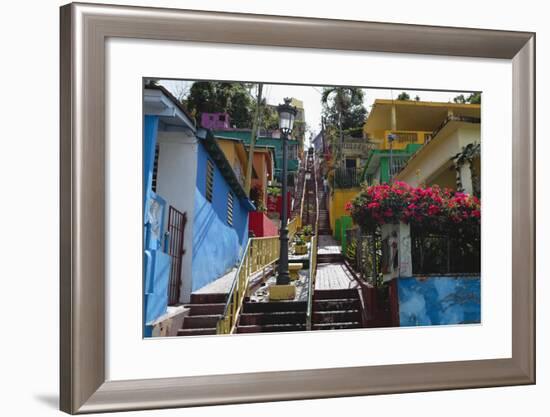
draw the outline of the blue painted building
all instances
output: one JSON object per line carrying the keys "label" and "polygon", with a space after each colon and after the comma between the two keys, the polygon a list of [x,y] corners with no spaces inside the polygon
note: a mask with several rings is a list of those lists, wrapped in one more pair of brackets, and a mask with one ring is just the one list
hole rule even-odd
{"label": "blue painted building", "polygon": [[144,324],[152,323],[167,312],[168,306],[190,302],[190,294],[227,273],[239,262],[248,238],[248,212],[255,209],[238,180],[233,169],[210,131],[203,129],[197,130],[191,117],[186,110],[167,90],[160,86],[148,86],[144,90],[143,192],[144,250]]}
{"label": "blue painted building", "polygon": [[193,221],[193,253],[192,270],[193,282],[192,291],[197,290],[230,271],[239,261],[248,239],[248,213],[256,209],[247,197],[229,162],[210,131],[202,129],[198,132],[199,144],[197,158],[197,178],[195,198],[195,215]]}

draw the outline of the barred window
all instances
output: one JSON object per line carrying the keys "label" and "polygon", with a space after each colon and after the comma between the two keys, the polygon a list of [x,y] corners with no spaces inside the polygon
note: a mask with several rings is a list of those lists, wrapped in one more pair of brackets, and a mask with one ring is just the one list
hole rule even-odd
{"label": "barred window", "polygon": [[233,224],[233,210],[234,198],[232,192],[228,192],[227,201],[227,223],[232,226]]}
{"label": "barred window", "polygon": [[214,166],[213,162],[209,159],[207,160],[206,173],[206,199],[210,202],[212,202],[213,197],[214,181]]}

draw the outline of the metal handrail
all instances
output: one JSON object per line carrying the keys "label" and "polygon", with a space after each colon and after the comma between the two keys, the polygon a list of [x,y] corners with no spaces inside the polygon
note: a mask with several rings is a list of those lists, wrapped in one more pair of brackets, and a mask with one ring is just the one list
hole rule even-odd
{"label": "metal handrail", "polygon": [[316,211],[316,218],[314,234],[311,240],[310,250],[309,265],[308,295],[308,300],[306,318],[306,330],[312,330],[313,299],[317,267],[317,258],[318,236],[319,212],[319,206],[317,176],[315,164],[315,160],[314,158],[313,169],[314,179]]}
{"label": "metal handrail", "polygon": [[248,290],[251,275],[259,271],[268,267],[279,259],[279,236],[270,236],[272,237],[249,238],[242,258],[237,269],[232,285],[227,298],[223,314],[216,324],[217,334],[230,334],[235,332],[239,315],[241,311],[244,300]]}
{"label": "metal handrail", "polygon": [[[261,237],[249,238],[242,258],[236,271],[234,279],[227,298],[222,317],[217,321],[217,334],[230,334],[235,332],[238,318],[249,286],[251,276],[255,273],[263,269],[265,274],[265,269],[277,261],[280,255],[279,236],[272,236],[268,237]],[[290,240],[294,236],[297,230],[297,218],[295,217],[288,225]]]}
{"label": "metal handrail", "polygon": [[305,178],[307,170],[307,161],[306,163],[306,167],[304,167],[304,177],[302,183],[302,194],[300,206],[299,220],[299,228],[301,228],[303,215],[305,196],[306,180]]}

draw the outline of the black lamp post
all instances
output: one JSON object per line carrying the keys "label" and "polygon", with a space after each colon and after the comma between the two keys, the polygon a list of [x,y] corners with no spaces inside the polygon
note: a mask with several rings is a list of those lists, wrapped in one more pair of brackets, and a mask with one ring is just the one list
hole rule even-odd
{"label": "black lamp post", "polygon": [[295,107],[291,106],[291,98],[284,98],[284,104],[279,105],[277,109],[279,116],[279,127],[283,143],[282,174],[282,208],[281,217],[280,240],[280,253],[276,285],[286,285],[290,282],[288,266],[288,243],[287,212],[288,208],[287,191],[288,161],[287,141],[292,130],[294,121],[297,111]]}

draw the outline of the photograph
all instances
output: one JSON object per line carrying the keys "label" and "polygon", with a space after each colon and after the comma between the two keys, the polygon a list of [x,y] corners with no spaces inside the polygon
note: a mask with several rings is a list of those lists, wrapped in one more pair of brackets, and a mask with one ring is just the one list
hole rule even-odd
{"label": "photograph", "polygon": [[378,87],[284,84],[263,82],[143,78],[143,337],[166,337],[449,325],[475,325],[481,323],[481,91],[398,90]]}

